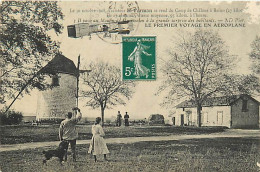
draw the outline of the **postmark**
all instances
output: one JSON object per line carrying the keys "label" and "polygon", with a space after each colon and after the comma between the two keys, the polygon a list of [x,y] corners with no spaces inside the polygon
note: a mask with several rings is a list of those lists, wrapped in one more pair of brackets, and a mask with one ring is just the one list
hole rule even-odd
{"label": "postmark", "polygon": [[122,36],[127,35],[129,34],[134,35],[137,30],[139,26],[140,15],[139,12],[139,7],[137,1],[111,1],[107,4],[108,6],[106,11],[107,15],[106,22],[110,24],[109,25],[110,30],[108,32],[100,33],[102,34],[97,33],[97,36],[102,40],[108,43],[117,44],[121,43],[122,37]]}
{"label": "postmark", "polygon": [[156,80],[156,37],[154,36],[124,36],[122,39],[122,79],[125,80]]}
{"label": "postmark", "polygon": [[120,44],[122,40],[122,36],[127,35],[135,35],[138,29],[140,21],[140,12],[138,4],[136,1],[110,1],[106,2],[95,3],[91,8],[85,8],[78,11],[87,15],[77,20],[74,20],[74,24],[68,25],[67,28],[69,37],[76,38],[80,38],[84,36],[88,36],[90,40],[94,36],[96,36],[105,42],[113,44]]}

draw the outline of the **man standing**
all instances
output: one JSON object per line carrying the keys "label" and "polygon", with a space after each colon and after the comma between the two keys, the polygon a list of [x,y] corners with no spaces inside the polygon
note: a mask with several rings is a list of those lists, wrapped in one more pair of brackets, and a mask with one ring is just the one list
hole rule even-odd
{"label": "man standing", "polygon": [[[59,130],[59,137],[61,141],[64,140],[68,142],[67,148],[68,150],[68,145],[70,144],[72,152],[73,158],[74,163],[76,160],[76,140],[78,136],[78,134],[76,130],[76,125],[80,120],[82,117],[82,115],[79,108],[73,108],[74,112],[76,116],[72,117],[72,112],[68,112],[67,116],[66,114],[66,119],[61,122]],[[65,161],[67,161],[67,153],[66,151],[65,157]],[[78,110],[78,114],[77,112]]]}
{"label": "man standing", "polygon": [[127,113],[127,111],[125,115],[124,114],[125,126],[129,126],[129,115]]}
{"label": "man standing", "polygon": [[120,111],[118,111],[117,120],[117,126],[121,127],[119,126],[121,126],[122,114],[121,116]]}

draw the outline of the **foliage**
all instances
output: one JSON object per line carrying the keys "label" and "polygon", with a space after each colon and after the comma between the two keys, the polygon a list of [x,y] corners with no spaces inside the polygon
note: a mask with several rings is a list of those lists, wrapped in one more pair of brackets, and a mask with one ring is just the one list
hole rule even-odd
{"label": "foliage", "polygon": [[162,86],[160,88],[159,92],[166,90],[168,93],[162,105],[171,105],[181,98],[192,99],[196,102],[198,118],[198,126],[201,126],[201,106],[204,100],[210,97],[221,95],[230,95],[240,93],[251,93],[254,88],[253,84],[259,85],[256,77],[249,75],[248,76],[232,75],[232,69],[234,66],[234,56],[229,55],[228,49],[224,42],[217,32],[214,32],[210,30],[198,30],[193,34],[189,34],[180,37],[180,38],[173,47],[168,53],[170,58],[161,70],[166,76]]}
{"label": "foliage", "polygon": [[[58,52],[59,43],[51,39],[49,32],[53,30],[56,34],[60,34],[63,26],[58,22],[63,18],[63,14],[55,1],[3,1],[0,8],[1,14],[1,22],[0,33],[1,41],[0,56],[2,57],[0,62],[1,68],[1,90],[0,103],[5,103],[7,99],[14,98],[16,92],[21,90],[25,83],[33,77],[50,58],[54,53]],[[28,85],[32,87],[44,87],[39,82],[43,77],[38,76]],[[29,93],[29,87],[24,90]]]}
{"label": "foliage", "polygon": [[101,108],[102,125],[104,122],[104,113],[105,109],[113,106],[120,105],[126,105],[126,99],[129,100],[133,93],[133,88],[135,87],[135,83],[131,81],[121,81],[121,71],[118,67],[102,62],[92,63],[91,62],[90,67],[93,70],[87,75],[83,75],[83,82],[84,86],[81,93],[83,97],[88,98],[88,101],[86,102],[86,106],[90,106],[94,109]]}
{"label": "foliage", "polygon": [[19,124],[22,122],[23,116],[21,112],[17,112],[13,110],[8,111],[7,113],[4,113],[2,110],[0,113],[0,123],[4,125],[8,125]]}
{"label": "foliage", "polygon": [[251,51],[250,56],[253,61],[252,68],[254,72],[254,73],[259,74],[260,74],[260,36],[256,36],[255,40],[252,42],[251,46],[252,50]]}
{"label": "foliage", "polygon": [[250,75],[232,75],[228,77],[227,75],[226,80],[229,84],[230,90],[231,91],[227,93],[229,94],[244,94],[253,95],[259,93],[260,93],[260,83],[259,78],[252,74],[248,74]]}

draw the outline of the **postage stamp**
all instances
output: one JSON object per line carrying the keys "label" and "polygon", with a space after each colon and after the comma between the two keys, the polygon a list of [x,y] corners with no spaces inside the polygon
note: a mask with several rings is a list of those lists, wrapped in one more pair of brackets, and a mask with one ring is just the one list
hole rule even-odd
{"label": "postage stamp", "polygon": [[124,36],[122,39],[122,75],[123,80],[156,80],[156,37],[154,36]]}

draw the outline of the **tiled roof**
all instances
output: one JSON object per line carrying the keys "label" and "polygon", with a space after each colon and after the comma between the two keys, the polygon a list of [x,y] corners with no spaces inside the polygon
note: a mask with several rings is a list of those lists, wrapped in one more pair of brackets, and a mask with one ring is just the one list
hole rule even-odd
{"label": "tiled roof", "polygon": [[[215,97],[209,98],[203,101],[202,106],[203,107],[220,106],[229,106],[240,98],[242,97],[246,97],[252,99],[257,102],[259,103],[258,101],[254,99],[250,96],[245,94],[240,94],[242,95],[225,96],[219,97]],[[187,100],[189,101],[185,101],[177,105],[176,108],[185,108],[196,107],[196,104],[194,100]]]}
{"label": "tiled roof", "polygon": [[77,69],[73,61],[67,58],[63,55],[61,54],[57,54],[49,63],[40,70],[41,73],[46,73],[50,74],[63,73],[70,74],[76,76],[77,76]]}

